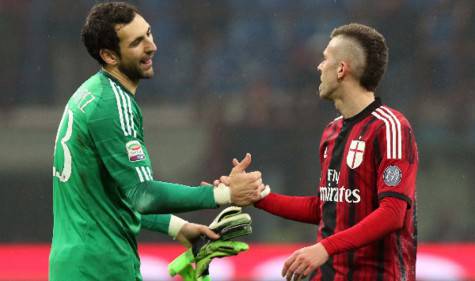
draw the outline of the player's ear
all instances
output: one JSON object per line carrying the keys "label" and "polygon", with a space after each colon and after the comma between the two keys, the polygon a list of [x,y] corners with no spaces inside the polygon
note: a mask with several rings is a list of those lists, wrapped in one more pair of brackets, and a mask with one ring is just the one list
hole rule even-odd
{"label": "player's ear", "polygon": [[344,61],[340,61],[337,70],[337,78],[338,80],[342,80],[348,72],[349,71],[349,67],[348,63]]}
{"label": "player's ear", "polygon": [[106,64],[114,66],[118,64],[120,60],[118,55],[115,52],[108,49],[101,49],[99,52],[99,54]]}

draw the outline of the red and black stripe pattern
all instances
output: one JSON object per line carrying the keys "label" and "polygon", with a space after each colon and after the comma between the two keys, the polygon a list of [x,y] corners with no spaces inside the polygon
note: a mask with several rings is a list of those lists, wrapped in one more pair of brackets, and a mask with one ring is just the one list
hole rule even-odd
{"label": "red and black stripe pattern", "polygon": [[[416,219],[415,210],[415,183],[418,164],[417,148],[410,124],[401,113],[381,104],[377,98],[373,103],[354,117],[347,119],[337,118],[327,126],[323,134],[320,146],[320,155],[322,170],[319,191],[321,220],[319,225],[318,242],[354,226],[377,209],[383,198],[390,197],[406,202],[407,209],[401,213],[404,219],[403,227],[365,245],[339,253],[338,246],[335,254],[316,272],[312,280],[415,280]],[[362,229],[362,233],[373,231],[372,229]]]}

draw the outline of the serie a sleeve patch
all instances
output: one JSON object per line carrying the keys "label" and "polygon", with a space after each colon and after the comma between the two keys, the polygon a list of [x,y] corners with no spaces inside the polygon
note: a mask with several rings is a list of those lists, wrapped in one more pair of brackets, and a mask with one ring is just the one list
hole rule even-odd
{"label": "serie a sleeve patch", "polygon": [[128,156],[129,161],[131,162],[135,162],[145,160],[146,157],[142,147],[139,141],[134,140],[126,143],[126,149]]}

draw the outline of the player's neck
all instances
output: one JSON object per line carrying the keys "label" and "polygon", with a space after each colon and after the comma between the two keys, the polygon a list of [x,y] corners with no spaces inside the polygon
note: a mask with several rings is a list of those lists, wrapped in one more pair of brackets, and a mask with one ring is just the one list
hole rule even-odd
{"label": "player's neck", "polygon": [[364,90],[364,89],[359,88],[352,91],[347,91],[345,94],[341,95],[341,98],[334,100],[335,105],[336,109],[340,112],[344,119],[350,118],[356,115],[362,111],[370,104],[375,101],[375,97],[374,92]]}
{"label": "player's neck", "polygon": [[138,81],[134,81],[132,80],[118,69],[119,68],[113,68],[105,66],[103,69],[105,71],[118,80],[122,86],[124,86],[128,91],[134,95],[135,95],[138,85]]}

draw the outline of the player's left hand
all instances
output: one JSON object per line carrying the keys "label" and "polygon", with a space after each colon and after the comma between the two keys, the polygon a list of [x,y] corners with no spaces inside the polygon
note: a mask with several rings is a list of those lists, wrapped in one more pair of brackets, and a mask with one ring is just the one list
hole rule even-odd
{"label": "player's left hand", "polygon": [[180,230],[177,235],[176,238],[181,244],[188,248],[191,247],[192,242],[196,239],[201,235],[204,235],[208,237],[213,240],[219,239],[219,235],[214,232],[207,226],[199,224],[190,223],[186,223]]}
{"label": "player's left hand", "polygon": [[286,278],[287,281],[297,280],[301,280],[307,276],[311,273],[316,269],[322,265],[328,260],[329,256],[325,248],[321,243],[317,243],[317,244],[307,247],[302,248],[294,252],[285,262],[282,271],[282,276]]}

